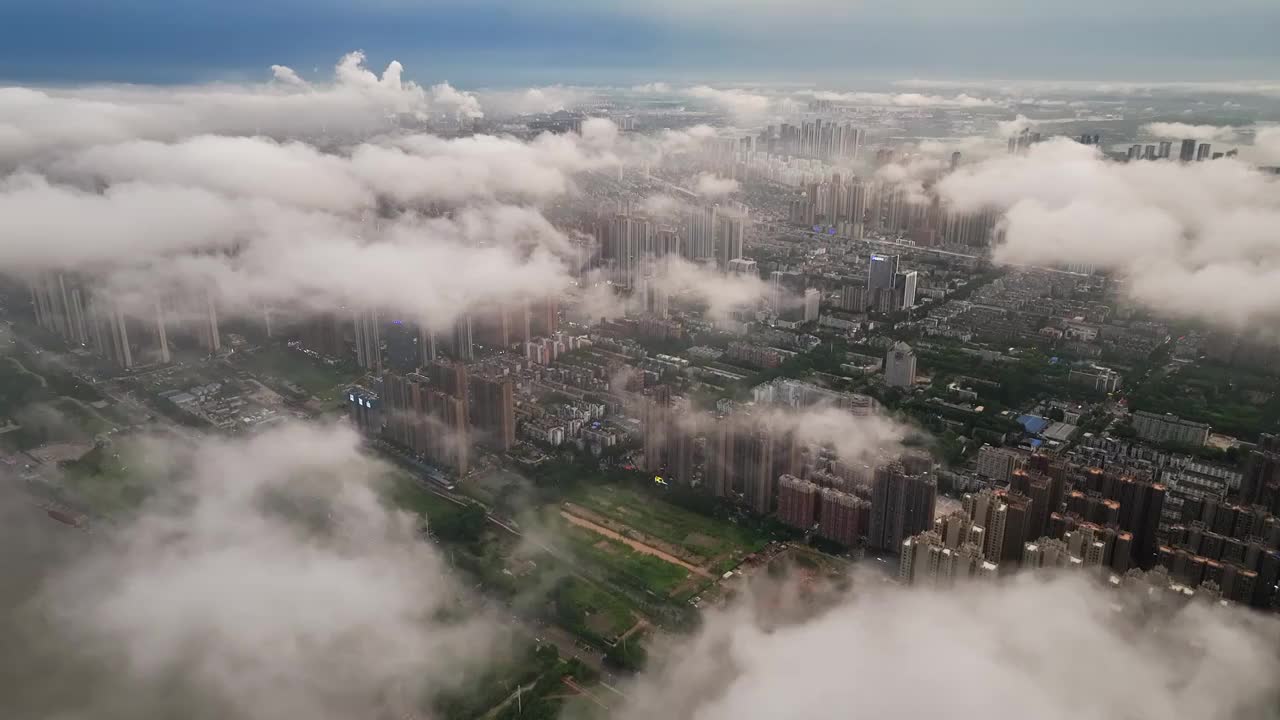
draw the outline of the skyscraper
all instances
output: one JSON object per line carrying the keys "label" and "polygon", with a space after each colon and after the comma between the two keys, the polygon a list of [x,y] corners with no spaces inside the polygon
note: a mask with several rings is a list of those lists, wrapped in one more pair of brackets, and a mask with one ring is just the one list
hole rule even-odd
{"label": "skyscraper", "polygon": [[929,475],[907,475],[900,464],[895,463],[876,469],[874,476],[870,525],[868,532],[868,547],[885,550],[897,550],[904,539],[932,527],[937,493],[936,482]]}
{"label": "skyscraper", "polygon": [[482,433],[480,440],[499,450],[507,451],[515,444],[514,391],[512,378],[505,376],[484,376],[476,375],[471,377],[470,399],[473,411],[471,415],[472,422]]}
{"label": "skyscraper", "polygon": [[916,271],[896,273],[894,281],[895,304],[899,310],[909,310],[915,305],[918,275]]}
{"label": "skyscraper", "polygon": [[1196,156],[1196,161],[1204,161],[1210,159],[1211,155],[1211,143],[1203,143],[1198,146]]}
{"label": "skyscraper", "polygon": [[886,353],[885,368],[885,382],[891,387],[899,387],[908,388],[913,386],[915,382],[916,366],[916,359],[914,351],[908,344],[899,341]]}
{"label": "skyscraper", "polygon": [[717,209],[715,205],[703,207],[694,207],[689,210],[687,221],[687,241],[684,248],[686,258],[695,262],[715,258],[717,223]]}
{"label": "skyscraper", "polygon": [[745,218],[741,216],[723,214],[717,218],[717,231],[715,240],[717,266],[723,270],[728,268],[730,261],[741,258],[744,250]]}
{"label": "skyscraper", "polygon": [[1192,139],[1185,139],[1181,141],[1179,160],[1182,162],[1192,162],[1195,158],[1197,144],[1196,140]]}
{"label": "skyscraper", "polygon": [[654,227],[648,219],[622,214],[615,216],[610,226],[608,249],[607,256],[613,260],[615,269],[614,282],[623,287],[629,288],[633,287],[646,250],[651,247]]}
{"label": "skyscraper", "polygon": [[382,356],[379,321],[378,314],[373,311],[355,311],[353,315],[355,334],[355,344],[357,364],[365,369],[380,373],[382,369]]}

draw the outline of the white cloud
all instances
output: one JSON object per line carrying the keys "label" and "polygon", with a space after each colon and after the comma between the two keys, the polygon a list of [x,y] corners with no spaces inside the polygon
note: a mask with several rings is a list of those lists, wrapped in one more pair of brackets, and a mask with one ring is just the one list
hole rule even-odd
{"label": "white cloud", "polygon": [[632,92],[643,94],[668,94],[672,92],[672,88],[667,82],[653,82],[634,86],[631,89]]}
{"label": "white cloud", "polygon": [[[187,716],[273,720],[284,717],[331,719],[416,712],[422,696],[459,684],[502,648],[498,624],[479,612],[457,617],[457,607],[478,608],[453,580],[438,553],[419,537],[416,518],[386,508],[378,490],[389,469],[361,455],[356,434],[337,427],[287,425],[244,439],[204,439],[193,447],[179,447],[171,440],[149,439],[136,453],[147,460],[133,470],[138,478],[154,475],[157,492],[135,517],[100,531],[63,564],[41,569],[42,581],[26,621],[41,632],[31,643],[66,662],[50,665],[45,654],[7,658],[6,666],[33,661],[50,675],[29,677],[32,685],[7,688],[16,707],[36,705],[30,717],[142,717],[166,715],[177,706]],[[41,693],[48,687],[64,687],[63,693]]]}
{"label": "white cloud", "polygon": [[711,173],[704,173],[698,174],[694,190],[700,195],[707,198],[720,198],[736,192],[739,188],[739,183],[731,178],[724,178]]}
{"label": "white cloud", "polygon": [[808,94],[819,100],[825,100],[844,104],[892,107],[912,109],[927,108],[962,109],[993,108],[1003,107],[1003,103],[989,98],[974,97],[963,93],[953,96],[928,95],[917,93],[834,92],[828,91],[817,91]]}
{"label": "white cloud", "polygon": [[505,116],[547,113],[574,109],[588,102],[595,95],[592,91],[582,88],[555,85],[508,91],[482,91],[478,94],[481,104],[490,115]]}
{"label": "white cloud", "polygon": [[1273,703],[1279,666],[1274,649],[1279,634],[1274,619],[1204,603],[1161,602],[1136,589],[1129,593],[1088,585],[1081,577],[1064,576],[1048,581],[1026,577],[994,586],[963,586],[950,591],[906,590],[865,574],[854,577],[854,591],[834,608],[817,613],[798,607],[793,595],[777,590],[730,610],[712,613],[694,639],[674,642],[665,663],[625,690],[628,698],[618,717],[723,720],[956,717],[1069,719],[1084,717],[1150,717],[1224,720],[1265,715]]}
{"label": "white cloud", "polygon": [[769,97],[738,88],[719,89],[704,85],[688,88],[685,92],[689,96],[707,101],[733,116],[738,121],[749,123],[760,119],[773,105]]}
{"label": "white cloud", "polygon": [[1192,139],[1205,142],[1233,142],[1239,139],[1237,129],[1230,126],[1200,125],[1172,122],[1160,122],[1144,124],[1141,131],[1155,137],[1173,139]]}
{"label": "white cloud", "polygon": [[1127,280],[1126,292],[1161,313],[1197,318],[1235,328],[1266,327],[1280,316],[1280,249],[1274,241],[1274,229],[1280,221],[1280,198],[1275,180],[1234,159],[1195,163],[1111,163],[1091,148],[1061,139],[1039,144],[1024,156],[1010,156],[964,167],[942,180],[937,189],[943,200],[964,209],[995,207],[1005,211],[1006,242],[995,250],[997,260],[1043,264],[1089,263],[1114,269]]}

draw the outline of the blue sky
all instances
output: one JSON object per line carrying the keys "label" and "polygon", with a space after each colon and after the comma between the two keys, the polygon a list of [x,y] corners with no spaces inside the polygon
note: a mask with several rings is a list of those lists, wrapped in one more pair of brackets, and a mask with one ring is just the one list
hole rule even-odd
{"label": "blue sky", "polygon": [[780,81],[810,82],[836,86],[915,77],[1170,80],[1267,79],[1280,73],[1280,0],[1074,0],[682,0],[366,0],[0,0],[0,78],[11,81],[49,83],[99,81],[162,83],[264,78],[271,63],[290,65],[306,75],[317,67],[324,76],[342,52],[364,48],[374,65],[401,59],[409,77],[422,81],[449,80],[464,87],[555,83],[627,83],[647,80]]}

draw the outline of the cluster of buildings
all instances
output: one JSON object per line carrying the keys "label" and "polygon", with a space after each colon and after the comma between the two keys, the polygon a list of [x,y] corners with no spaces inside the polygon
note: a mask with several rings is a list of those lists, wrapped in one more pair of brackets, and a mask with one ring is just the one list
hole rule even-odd
{"label": "cluster of buildings", "polygon": [[791,201],[788,220],[795,225],[817,228],[837,237],[859,239],[870,236],[905,237],[920,245],[928,246],[949,245],[981,248],[992,244],[999,214],[996,210],[964,211],[945,206],[936,198],[920,198],[916,190],[899,183],[843,177],[837,172],[825,179],[808,183],[803,193]]}
{"label": "cluster of buildings", "polygon": [[29,283],[36,323],[47,331],[60,337],[72,347],[92,351],[113,366],[126,370],[171,362],[174,345],[186,345],[212,354],[222,349],[217,312],[211,295],[198,293],[192,296],[153,298],[148,301],[131,302],[128,306],[79,275],[63,272],[48,272],[34,276]]}
{"label": "cluster of buildings", "polygon": [[1266,434],[1240,467],[1214,463],[1131,440],[1093,435],[1061,457],[1027,455],[1011,449],[984,447],[977,458],[977,474],[989,487],[964,497],[964,511],[940,518],[934,528],[903,543],[899,576],[905,583],[950,584],[961,578],[991,577],[1021,569],[1055,568],[1084,569],[1117,584],[1134,570],[1159,570],[1162,577],[1187,593],[1205,591],[1214,596],[1257,607],[1274,607],[1280,586],[1280,441]]}
{"label": "cluster of buildings", "polygon": [[745,234],[749,218],[744,207],[726,203],[722,204],[693,204],[685,211],[682,226],[675,226],[663,224],[646,215],[628,210],[614,216],[601,233],[601,258],[609,272],[609,276],[617,286],[646,293],[643,301],[655,314],[666,315],[665,298],[651,296],[660,289],[644,287],[662,270],[653,266],[668,257],[679,257],[694,263],[712,263],[721,270],[728,270],[730,262],[743,258]]}

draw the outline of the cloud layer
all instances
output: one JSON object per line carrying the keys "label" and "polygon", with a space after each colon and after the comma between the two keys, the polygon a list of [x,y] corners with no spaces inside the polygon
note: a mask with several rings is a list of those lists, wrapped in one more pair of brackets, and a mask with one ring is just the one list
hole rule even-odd
{"label": "cloud layer", "polygon": [[780,620],[778,611],[754,613],[749,603],[711,616],[695,640],[673,648],[665,665],[628,690],[628,701],[620,717],[713,720],[970,717],[1010,718],[1149,717],[1220,720],[1263,717],[1274,704],[1280,667],[1275,649],[1278,627],[1273,619],[1199,602],[1181,608],[1086,584],[1080,577],[1026,578],[1000,586],[969,586],[946,592],[893,588],[878,578],[863,576],[854,579],[854,594],[816,618],[795,622]]}
{"label": "cloud layer", "polygon": [[[47,554],[29,559],[35,591],[18,605],[4,608],[16,620],[0,650],[15,676],[5,689],[6,705],[30,717],[87,718],[160,717],[183,707],[183,717],[275,720],[282,717],[346,718],[380,712],[400,714],[415,711],[424,695],[454,685],[503,646],[496,622],[456,612],[460,607],[477,607],[450,578],[439,555],[419,537],[416,519],[386,508],[377,489],[386,468],[359,455],[357,436],[341,428],[293,425],[241,440],[206,440],[193,447],[176,446],[172,440],[150,439],[139,450],[159,490],[135,517],[114,528],[101,528],[73,552],[51,563]],[[81,535],[45,519],[58,533]]]}
{"label": "cloud layer", "polygon": [[1027,155],[1002,157],[962,168],[939,183],[938,192],[944,200],[962,209],[997,208],[1005,212],[1006,242],[995,250],[997,260],[1042,264],[1086,263],[1116,270],[1126,281],[1125,292],[1158,312],[1197,319],[1236,328],[1268,327],[1280,314],[1280,247],[1275,242],[1274,229],[1280,221],[1280,193],[1275,179],[1235,160],[1188,163],[1115,163],[1104,160],[1095,149],[1066,140],[1053,140],[1034,147]]}

